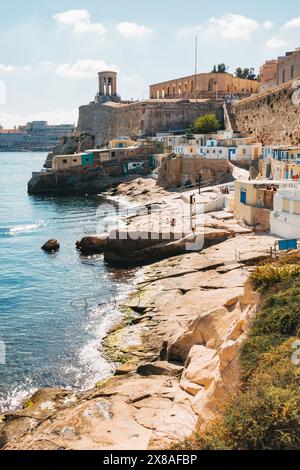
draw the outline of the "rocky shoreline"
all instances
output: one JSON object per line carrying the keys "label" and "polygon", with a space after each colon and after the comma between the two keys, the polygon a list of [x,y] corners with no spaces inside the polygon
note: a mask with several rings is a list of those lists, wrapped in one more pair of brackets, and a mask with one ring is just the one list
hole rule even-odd
{"label": "rocky shoreline", "polygon": [[[116,364],[116,375],[87,392],[48,389],[38,391],[25,405],[23,409],[3,416],[0,427],[0,444],[2,449],[101,449],[105,450],[128,449],[156,449],[167,448],[190,435],[199,424],[203,426],[217,414],[224,399],[238,384],[238,350],[248,331],[259,300],[247,280],[254,266],[260,261],[269,257],[270,248],[274,243],[274,237],[253,234],[226,213],[219,212],[207,212],[205,224],[227,232],[224,240],[199,252],[187,252],[155,262],[138,270],[136,277],[134,293],[130,295],[122,307],[124,314],[123,321],[109,332],[102,345],[106,357]],[[150,201],[151,191],[142,195]],[[139,198],[133,194],[135,202]]]}

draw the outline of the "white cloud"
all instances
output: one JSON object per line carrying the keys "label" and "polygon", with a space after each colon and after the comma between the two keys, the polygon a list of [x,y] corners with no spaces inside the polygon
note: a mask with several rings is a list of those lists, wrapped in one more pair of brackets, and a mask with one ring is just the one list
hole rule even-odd
{"label": "white cloud", "polygon": [[268,29],[272,29],[274,25],[275,24],[271,21],[268,20],[266,21],[262,24],[263,28]]}
{"label": "white cloud", "polygon": [[17,66],[6,64],[8,65],[2,64],[0,64],[0,74],[1,72],[8,73],[13,73],[17,71],[27,71],[27,72],[31,70],[31,66],[27,65],[23,66]]}
{"label": "white cloud", "polygon": [[10,73],[15,71],[17,69],[14,66],[10,65],[0,64],[0,72]]}
{"label": "white cloud", "polygon": [[262,26],[255,20],[242,15],[232,14],[226,14],[218,18],[213,17],[205,23],[190,27],[184,28],[179,31],[179,36],[193,35],[198,34],[210,37],[214,37],[218,36],[228,40],[249,40],[253,32],[257,30]]}
{"label": "white cloud", "polygon": [[139,37],[152,36],[154,33],[153,29],[149,27],[143,25],[139,25],[133,22],[121,22],[116,26],[116,30],[123,36],[128,37]]}
{"label": "white cloud", "polygon": [[104,25],[100,23],[92,23],[90,13],[84,9],[79,9],[77,10],[71,10],[64,12],[55,14],[53,17],[58,24],[70,26],[75,33],[96,33],[102,36],[106,34],[106,29]]}
{"label": "white cloud", "polygon": [[300,28],[300,17],[295,17],[295,18],[286,22],[282,27],[282,29],[296,28]]}
{"label": "white cloud", "polygon": [[73,64],[68,63],[62,64],[57,66],[56,70],[56,74],[60,76],[78,79],[82,79],[91,78],[95,77],[97,73],[106,70],[112,70],[118,72],[118,68],[112,64],[108,64],[104,61],[100,60],[84,59],[86,60],[79,60]]}
{"label": "white cloud", "polygon": [[267,41],[266,46],[269,49],[274,50],[282,48],[282,47],[287,45],[286,41],[283,40],[283,39],[276,37],[272,37]]}
{"label": "white cloud", "polygon": [[219,32],[223,38],[232,40],[239,39],[246,40],[250,39],[251,33],[259,28],[259,23],[255,20],[246,17],[241,15],[237,15],[229,14],[222,17],[218,19],[212,18],[209,22],[209,27],[211,27]]}

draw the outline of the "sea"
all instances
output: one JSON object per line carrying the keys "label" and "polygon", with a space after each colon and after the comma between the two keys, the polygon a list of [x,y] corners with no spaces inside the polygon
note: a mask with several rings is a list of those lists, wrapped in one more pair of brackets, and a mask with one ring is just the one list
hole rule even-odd
{"label": "sea", "polygon": [[[114,367],[105,360],[101,345],[101,341],[110,327],[120,319],[119,304],[128,294],[131,289],[134,272],[113,269],[108,267],[101,256],[87,258],[80,256],[75,247],[75,242],[86,235],[95,233],[99,217],[99,207],[107,202],[103,197],[52,197],[28,196],[27,185],[32,173],[42,168],[46,153],[0,153],[0,412],[17,409],[27,397],[39,388],[56,387],[86,390],[112,373]],[[50,255],[41,250],[41,246],[48,240],[54,238],[60,240],[60,251]]]}

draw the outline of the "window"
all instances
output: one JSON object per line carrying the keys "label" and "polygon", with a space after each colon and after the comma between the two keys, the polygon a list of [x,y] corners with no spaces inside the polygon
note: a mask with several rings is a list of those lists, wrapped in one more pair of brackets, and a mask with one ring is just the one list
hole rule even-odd
{"label": "window", "polygon": [[67,164],[67,159],[63,159],[62,163],[65,164]]}
{"label": "window", "polygon": [[77,163],[77,159],[73,159],[73,163]]}
{"label": "window", "polygon": [[116,155],[116,152],[112,152],[111,155],[113,157],[117,156]]}
{"label": "window", "polygon": [[286,75],[286,73],[285,68],[282,72],[282,82],[285,83]]}
{"label": "window", "polygon": [[295,78],[294,77],[294,65],[291,65],[291,79]]}

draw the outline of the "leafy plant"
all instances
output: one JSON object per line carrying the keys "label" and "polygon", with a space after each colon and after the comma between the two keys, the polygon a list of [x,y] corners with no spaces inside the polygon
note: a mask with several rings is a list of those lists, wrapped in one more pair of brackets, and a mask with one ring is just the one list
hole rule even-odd
{"label": "leafy plant", "polygon": [[217,132],[221,127],[220,123],[216,115],[214,114],[207,114],[207,115],[197,118],[194,124],[194,131],[195,133],[204,134],[208,133]]}

